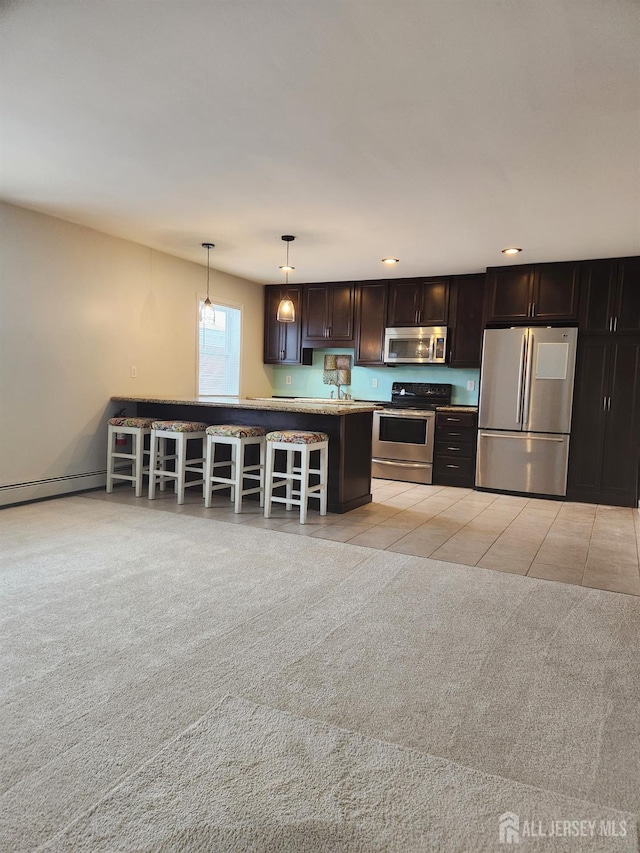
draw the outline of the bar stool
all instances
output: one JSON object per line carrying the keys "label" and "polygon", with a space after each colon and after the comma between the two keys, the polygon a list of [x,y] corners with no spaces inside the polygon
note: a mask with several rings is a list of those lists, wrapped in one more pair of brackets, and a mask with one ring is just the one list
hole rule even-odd
{"label": "bar stool", "polygon": [[[116,416],[108,420],[108,435],[106,492],[112,493],[114,480],[130,481],[135,488],[135,497],[142,496],[143,477],[149,470],[149,466],[144,466],[144,456],[149,455],[149,451],[144,448],[145,436],[151,434],[152,419],[144,418]],[[117,450],[119,435],[131,436],[131,452],[121,452]],[[116,473],[115,464],[118,459],[128,460],[126,467],[131,473]]]}
{"label": "bar stool", "polygon": [[[183,504],[185,487],[204,486],[204,476],[206,423],[172,420],[166,421],[156,420],[152,422],[150,455],[149,500],[155,499],[156,484],[159,483],[161,492],[166,489],[166,482],[169,478],[174,481],[174,490],[177,496],[177,504]],[[187,441],[200,439],[200,457],[187,458]],[[186,482],[186,472],[199,473],[203,478]],[[174,441],[174,454],[167,453],[166,440]],[[166,470],[166,463],[171,460],[175,460],[175,470]]]}
{"label": "bar stool", "polygon": [[[272,503],[285,503],[288,511],[294,506],[300,506],[300,524],[306,524],[308,499],[317,498],[320,502],[320,515],[324,516],[327,512],[328,435],[321,432],[310,432],[294,430],[270,431],[266,436],[266,456],[264,513],[265,519],[270,517]],[[277,450],[286,451],[286,472],[275,471],[275,455]],[[310,468],[310,458],[313,451],[319,451],[319,468]],[[285,497],[273,497],[273,489],[286,485]],[[309,480],[310,475],[319,475],[319,482],[311,486]],[[300,467],[295,466],[295,453],[300,455]]]}
{"label": "bar stool", "polygon": [[[260,493],[260,506],[264,505],[265,429],[260,427],[228,424],[207,426],[205,474],[205,507],[211,507],[212,492],[225,488],[231,487],[231,498],[234,502],[234,513],[241,513],[242,499],[245,495]],[[245,456],[246,447],[259,445],[259,463],[247,464]],[[216,447],[226,445],[231,448],[231,459],[215,461]],[[230,477],[215,474],[216,468],[230,468]],[[244,489],[244,479],[259,483],[258,485]]]}

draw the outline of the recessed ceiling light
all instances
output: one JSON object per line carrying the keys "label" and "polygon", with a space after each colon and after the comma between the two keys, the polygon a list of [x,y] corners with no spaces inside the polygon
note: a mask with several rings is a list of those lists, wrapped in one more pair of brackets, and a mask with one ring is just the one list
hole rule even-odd
{"label": "recessed ceiling light", "polygon": [[522,252],[522,249],[517,247],[510,247],[502,250],[501,250],[503,254],[508,255],[514,255],[519,253]]}
{"label": "recessed ceiling light", "polygon": [[383,264],[392,265],[399,263],[399,259],[391,257],[381,259]]}

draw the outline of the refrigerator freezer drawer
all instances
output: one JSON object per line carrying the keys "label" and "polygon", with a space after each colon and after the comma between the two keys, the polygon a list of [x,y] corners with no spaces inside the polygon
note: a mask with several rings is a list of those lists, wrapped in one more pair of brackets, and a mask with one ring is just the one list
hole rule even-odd
{"label": "refrigerator freezer drawer", "polygon": [[478,434],[478,447],[476,477],[476,486],[480,488],[545,495],[566,496],[569,435],[481,430]]}

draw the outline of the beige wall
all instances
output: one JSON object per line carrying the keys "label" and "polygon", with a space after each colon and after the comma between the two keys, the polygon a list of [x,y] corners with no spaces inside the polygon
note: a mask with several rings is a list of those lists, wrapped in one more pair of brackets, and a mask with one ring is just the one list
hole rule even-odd
{"label": "beige wall", "polygon": [[[105,420],[117,407],[109,401],[112,395],[196,395],[197,296],[206,292],[206,268],[139,245],[14,206],[0,203],[0,505],[104,484],[106,441]],[[213,298],[243,307],[243,339],[241,396],[270,395],[270,369],[262,364],[263,288],[257,284],[212,270],[210,286]],[[130,366],[137,367],[137,379],[130,378]]]}

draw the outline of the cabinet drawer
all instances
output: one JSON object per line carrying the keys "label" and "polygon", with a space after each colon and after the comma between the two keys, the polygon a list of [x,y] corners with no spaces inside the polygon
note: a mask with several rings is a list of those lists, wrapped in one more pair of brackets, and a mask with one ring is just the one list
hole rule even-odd
{"label": "cabinet drawer", "polygon": [[436,412],[436,425],[439,427],[460,427],[475,428],[477,424],[477,414],[474,412]]}
{"label": "cabinet drawer", "polygon": [[474,457],[475,453],[475,444],[470,442],[448,441],[441,441],[439,435],[437,435],[435,445],[434,459],[438,460],[441,456],[454,457],[461,459],[470,459]]}
{"label": "cabinet drawer", "polygon": [[474,444],[476,440],[476,429],[474,428],[438,425],[436,435],[436,442],[470,443]]}
{"label": "cabinet drawer", "polygon": [[460,481],[460,485],[465,484],[473,487],[475,475],[475,458],[464,459],[451,456],[438,456],[434,459],[433,470],[433,479],[434,483],[445,483],[445,481]]}

